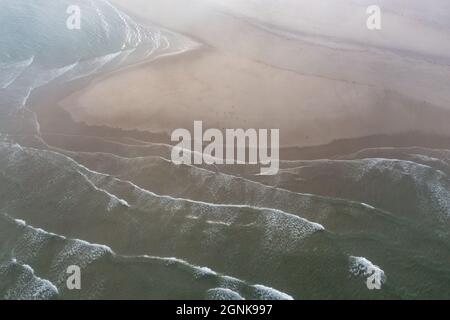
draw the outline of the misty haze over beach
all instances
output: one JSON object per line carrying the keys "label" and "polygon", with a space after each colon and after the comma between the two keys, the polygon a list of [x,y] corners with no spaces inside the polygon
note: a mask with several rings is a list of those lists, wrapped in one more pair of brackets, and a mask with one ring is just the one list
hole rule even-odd
{"label": "misty haze over beach", "polygon": [[327,143],[335,139],[358,137],[381,133],[388,134],[419,130],[429,133],[448,134],[450,62],[449,4],[445,1],[433,1],[433,6],[421,1],[383,1],[382,30],[372,31],[366,28],[366,9],[370,1],[214,1],[195,0],[187,7],[180,0],[158,1],[112,1],[145,19],[188,35],[202,46],[196,50],[158,63],[119,73],[93,85],[64,103],[65,107],[75,118],[89,123],[110,125],[120,127],[171,131],[175,128],[192,126],[193,120],[202,120],[212,127],[282,128],[282,143],[289,145],[309,145]]}
{"label": "misty haze over beach", "polygon": [[[450,299],[450,125],[450,3],[445,0],[376,0],[381,10],[381,30],[369,30],[367,8],[375,3],[367,0],[192,0],[65,0],[41,1],[1,0],[0,19],[0,299]],[[280,130],[279,170],[264,176],[258,164],[174,163],[171,133],[180,128],[191,130],[195,121],[202,121],[205,128]],[[71,5],[80,10],[80,29],[67,28]],[[71,269],[81,272],[81,287],[68,285]]]}

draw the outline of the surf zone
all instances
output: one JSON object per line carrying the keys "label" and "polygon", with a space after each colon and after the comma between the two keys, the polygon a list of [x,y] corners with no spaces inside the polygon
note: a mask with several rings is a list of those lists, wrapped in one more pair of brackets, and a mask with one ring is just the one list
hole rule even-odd
{"label": "surf zone", "polygon": [[236,164],[243,165],[260,165],[260,175],[274,175],[278,173],[279,169],[279,129],[225,129],[225,134],[220,129],[210,128],[204,131],[202,121],[194,121],[193,130],[193,135],[189,130],[180,128],[173,131],[171,135],[171,141],[177,143],[172,149],[171,156],[172,162],[177,165],[185,164],[190,165],[200,165],[204,164],[209,165],[232,165]]}

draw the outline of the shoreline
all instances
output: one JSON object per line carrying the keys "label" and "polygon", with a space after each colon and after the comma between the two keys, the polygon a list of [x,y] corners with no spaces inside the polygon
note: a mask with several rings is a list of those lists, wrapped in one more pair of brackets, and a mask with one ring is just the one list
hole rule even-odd
{"label": "shoreline", "polygon": [[[283,105],[277,101],[265,108],[259,109],[258,99],[235,108],[234,104],[247,101],[251,95],[243,95],[236,98],[241,88],[233,86],[233,83],[243,82],[245,91],[249,79],[253,81],[247,74],[258,77],[257,73],[262,72],[260,78],[267,77],[263,81],[251,83],[249,87],[254,97],[262,93],[260,89],[275,90],[287,86],[291,92],[281,90],[275,96],[294,101],[303,96],[310,100],[327,95],[322,86],[337,91],[336,82],[331,79],[314,80],[306,75],[287,75],[290,71],[279,71],[261,62],[256,62],[228,52],[223,52],[204,43],[202,47],[168,57],[164,56],[144,61],[93,77],[81,88],[74,90],[58,100],[57,105],[69,113],[74,122],[93,127],[105,127],[121,131],[163,132],[168,136],[176,128],[191,128],[194,120],[203,120],[209,128],[269,128],[272,123],[278,124],[283,135],[280,145],[285,148],[312,148],[332,144],[342,140],[362,139],[373,136],[391,136],[406,135],[410,132],[423,131],[422,135],[450,136],[450,132],[443,132],[434,128],[442,127],[446,119],[450,119],[450,112],[435,106],[410,99],[394,92],[390,93],[384,89],[373,91],[361,91],[362,100],[381,100],[381,106],[368,104],[363,106],[358,106],[358,100],[344,101],[341,109],[347,104],[353,105],[348,117],[334,118],[338,115],[331,106],[323,108],[319,103],[311,107],[303,104],[304,113],[310,110],[322,109],[313,117],[302,119],[295,102],[286,107],[285,113],[293,114],[287,118],[298,119],[298,125],[289,120],[281,122],[281,116],[270,110],[272,107],[283,109]],[[128,9],[119,1],[118,8],[137,21],[143,24],[154,23]],[[296,81],[301,81],[302,85],[314,88],[318,91],[310,95],[307,88],[297,96],[291,93],[301,87],[291,85]],[[412,109],[425,114],[424,119],[430,119],[423,126],[418,115],[415,119],[407,118]],[[118,93],[117,99],[103,100],[103,96]],[[205,98],[220,103],[205,103],[200,107],[196,106]],[[341,90],[353,90],[351,83],[340,86]],[[274,84],[271,80],[275,78],[286,77],[284,81]],[[389,112],[393,113],[392,118],[398,118],[403,120],[383,119]],[[240,117],[240,112],[253,107],[253,114],[248,112]],[[207,68],[219,68],[215,74],[208,73]],[[139,114],[129,121],[130,114],[143,112],[143,118]],[[379,121],[369,126],[364,123],[373,119]],[[148,88],[147,81],[156,85],[157,89]],[[272,97],[267,96],[259,101],[264,104]],[[123,81],[128,84],[129,90],[123,91]],[[314,122],[322,123],[325,127],[318,129]],[[230,80],[225,82],[217,81],[220,76]],[[166,96],[179,96],[179,98],[165,100]],[[145,124],[144,117],[151,117],[149,124]],[[150,76],[155,70],[161,78]],[[181,33],[197,41],[190,33]],[[176,79],[178,74],[188,75],[181,79]],[[172,82],[181,89],[172,89]],[[117,114],[113,115],[111,108],[116,108]],[[233,68],[232,73],[221,73]],[[182,90],[193,83],[193,88]],[[142,121],[137,125],[132,122],[136,120]],[[429,110],[429,115],[419,108]],[[196,115],[189,118],[189,111]],[[151,122],[158,123],[159,127],[152,125]],[[228,85],[231,89],[221,90]],[[436,120],[437,126],[431,124]],[[393,105],[385,107],[385,103]],[[106,113],[110,119],[104,118]],[[320,114],[326,115],[325,120]],[[123,96],[127,97],[120,101]]]}
{"label": "shoreline", "polygon": [[[430,74],[424,77],[427,87],[412,90],[411,96],[391,88],[390,82],[398,82],[403,91],[413,84],[407,78],[415,78],[415,74],[406,74],[400,79],[394,79],[383,86],[370,84],[375,80],[383,80],[386,75],[379,75],[371,69],[385,60],[376,60],[370,55],[357,55],[345,53],[342,57],[347,60],[352,60],[354,56],[364,68],[351,66],[343,68],[328,62],[322,67],[322,73],[311,73],[308,69],[317,67],[301,60],[302,56],[290,55],[297,50],[312,50],[309,54],[316,53],[317,48],[278,37],[263,30],[258,30],[226,16],[213,29],[223,26],[227,32],[231,32],[234,25],[242,27],[242,39],[236,43],[237,48],[226,49],[227,45],[234,42],[229,39],[218,47],[212,46],[207,40],[201,49],[142,64],[137,67],[123,69],[98,77],[86,87],[60,101],[60,105],[71,114],[75,120],[94,125],[103,125],[115,128],[171,132],[178,128],[191,128],[195,120],[202,120],[208,128],[237,128],[280,129],[280,142],[281,146],[298,147],[322,145],[338,140],[378,135],[392,135],[421,130],[425,134],[450,135],[450,111],[437,104],[417,98],[417,95],[432,97],[431,87],[439,78],[434,79],[436,70],[428,65]],[[135,14],[134,2],[113,1],[122,10],[142,24],[155,24],[141,15]],[[266,43],[270,48],[269,52],[261,51],[260,57],[247,55],[244,51],[251,48],[243,47],[246,39],[251,47],[259,43]],[[395,59],[393,72],[401,75],[407,68],[410,62],[399,62]],[[286,54],[286,59],[277,61],[287,66],[269,64],[269,55]],[[321,52],[316,61],[327,61],[337,53],[332,50],[325,54]],[[197,39],[190,29],[180,35]],[[343,72],[343,77],[332,76],[337,72]],[[168,28],[158,20],[157,25]],[[391,66],[381,65],[387,71]],[[437,95],[440,102],[445,96]],[[302,72],[297,71],[299,62]]]}
{"label": "shoreline", "polygon": [[[50,123],[62,124],[60,129],[40,123],[43,135],[64,135],[69,136],[76,135],[73,131],[85,133],[78,136],[96,138],[125,139],[135,139],[144,143],[165,144],[170,144],[170,137],[161,132],[155,132],[135,130],[127,130],[112,127],[91,125],[81,122],[75,122],[67,111],[59,106],[59,101],[88,87],[94,79],[83,79],[71,84],[55,94],[52,87],[44,87],[32,94],[28,107],[37,114],[38,120],[51,114]],[[309,160],[332,159],[343,154],[351,154],[361,150],[380,147],[391,148],[397,148],[420,147],[432,149],[450,149],[450,136],[428,134],[417,132],[409,132],[389,135],[385,134],[373,135],[334,140],[328,143],[308,146],[280,146],[280,160]],[[61,111],[54,114],[55,109]]]}
{"label": "shoreline", "polygon": [[97,85],[112,77],[124,75],[128,73],[132,73],[146,67],[151,67],[153,63],[158,62],[163,63],[167,63],[171,60],[177,59],[180,55],[187,56],[197,54],[202,48],[201,46],[198,48],[187,50],[180,53],[162,55],[155,58],[130,65],[108,72],[103,73],[96,76],[90,76],[80,88],[72,89],[70,93],[60,96],[56,102],[59,108],[61,108],[70,114],[74,122],[91,126],[106,126],[114,129],[131,130],[146,131],[152,133],[158,133],[163,132],[167,134],[171,133],[158,130],[154,131],[148,128],[144,130],[139,128],[126,128],[118,126],[107,125],[99,123],[91,123],[85,119],[76,119],[73,113],[66,109],[78,105],[78,101],[82,95]]}

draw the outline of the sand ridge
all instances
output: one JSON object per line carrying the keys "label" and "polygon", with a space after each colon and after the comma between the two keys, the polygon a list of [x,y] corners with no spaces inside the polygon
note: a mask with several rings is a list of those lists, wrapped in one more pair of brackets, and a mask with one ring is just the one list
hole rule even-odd
{"label": "sand ridge", "polygon": [[[172,131],[177,128],[190,128],[194,120],[202,120],[208,127],[225,128],[279,128],[283,145],[308,145],[324,143],[341,138],[349,138],[381,133],[386,134],[418,130],[429,133],[448,134],[450,96],[447,89],[450,82],[450,68],[445,61],[450,55],[443,43],[439,59],[436,41],[449,36],[448,29],[439,28],[423,19],[418,23],[407,15],[389,13],[388,22],[400,30],[384,40],[368,38],[367,43],[362,42],[364,30],[349,34],[348,27],[342,26],[332,33],[321,19],[310,18],[310,28],[303,22],[298,24],[277,6],[271,9],[278,14],[250,14],[248,6],[229,3],[194,1],[189,9],[174,0],[164,3],[153,1],[149,4],[141,0],[128,1],[114,0],[120,7],[175,31],[183,33],[204,44],[202,48],[114,74],[94,83],[88,88],[62,101],[64,108],[70,112],[75,120],[117,127]],[[435,29],[439,30],[437,38],[427,40],[431,45],[425,50],[411,42],[400,41],[397,47],[393,47],[395,38],[401,36],[409,25],[422,36]],[[310,32],[313,26],[320,26],[321,36]],[[175,18],[170,18],[170,8]]]}

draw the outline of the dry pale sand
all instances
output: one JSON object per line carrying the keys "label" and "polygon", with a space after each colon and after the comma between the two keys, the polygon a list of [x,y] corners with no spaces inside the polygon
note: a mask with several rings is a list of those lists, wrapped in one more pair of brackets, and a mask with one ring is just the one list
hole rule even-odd
{"label": "dry pale sand", "polygon": [[[340,138],[357,137],[380,133],[396,133],[414,130],[444,134],[450,134],[450,66],[450,28],[431,19],[432,14],[417,16],[421,8],[409,7],[413,12],[405,11],[398,15],[392,7],[387,11],[382,30],[377,34],[365,28],[365,16],[364,1],[354,1],[360,5],[346,8],[354,10],[353,20],[343,17],[345,10],[332,11],[345,22],[335,21],[335,28],[319,14],[328,10],[315,6],[313,11],[297,13],[305,20],[295,20],[295,0],[284,0],[277,6],[262,0],[257,10],[249,10],[255,1],[249,1],[243,6],[236,1],[219,1],[193,0],[187,8],[182,0],[115,0],[111,1],[129,12],[191,37],[204,45],[198,50],[158,60],[142,66],[116,73],[95,82],[86,89],[71,96],[61,102],[77,121],[118,127],[169,131],[180,127],[191,128],[194,120],[203,120],[207,127],[230,128],[279,128],[282,144],[302,145],[321,144]],[[268,10],[260,10],[264,2]],[[299,1],[303,6],[308,1]]]}

